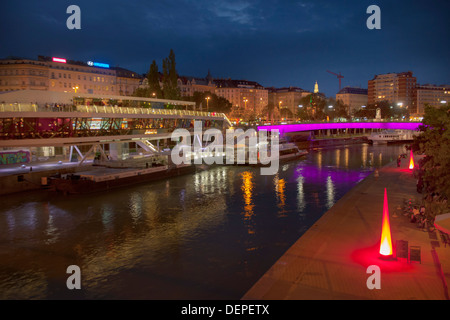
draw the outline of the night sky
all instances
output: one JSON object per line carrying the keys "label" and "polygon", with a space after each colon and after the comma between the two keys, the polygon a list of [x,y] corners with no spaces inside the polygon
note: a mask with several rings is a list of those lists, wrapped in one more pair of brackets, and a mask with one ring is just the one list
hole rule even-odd
{"label": "night sky", "polygon": [[[344,74],[342,85],[367,88],[367,81],[382,73],[412,71],[420,84],[449,84],[450,22],[450,0],[404,1],[381,1],[377,0],[337,1],[306,0],[302,1],[216,0],[154,0],[150,1],[130,0],[91,1],[77,0],[70,1],[2,0],[0,4],[0,57],[15,56],[37,59],[37,55],[55,56],[80,61],[94,60],[129,69],[141,73],[147,72],[151,61],[156,60],[162,72],[162,59],[167,57],[171,48],[175,51],[178,74],[183,75],[205,77],[209,69],[214,77],[253,80],[267,87],[297,86],[312,91],[317,80],[320,91],[333,97],[338,90],[338,79],[326,70]],[[381,30],[370,30],[366,27],[367,7],[373,3],[381,8]],[[66,28],[67,8],[72,3],[81,8],[81,30],[70,30]]]}

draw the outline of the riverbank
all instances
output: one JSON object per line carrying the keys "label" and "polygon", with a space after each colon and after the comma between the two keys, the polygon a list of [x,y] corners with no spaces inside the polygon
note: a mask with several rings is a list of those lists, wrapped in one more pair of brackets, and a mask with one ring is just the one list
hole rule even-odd
{"label": "riverbank", "polygon": [[[373,299],[378,300],[448,300],[449,294],[447,286],[450,282],[450,246],[445,247],[438,231],[425,232],[412,223],[398,211],[398,207],[402,207],[404,199],[415,199],[419,202],[421,195],[416,192],[416,180],[407,166],[407,161],[404,161],[399,169],[394,161],[379,170],[379,178],[372,174],[347,193],[304,234],[287,251],[254,285],[241,299],[246,300],[332,300],[336,299],[353,300]],[[421,262],[408,262],[402,258],[390,261],[381,260],[378,253],[383,207],[384,187],[387,191],[393,246],[396,240],[407,240],[410,246],[419,246],[421,251]],[[380,266],[381,289],[369,289],[366,282],[372,273],[367,273],[367,268],[372,265]]]}

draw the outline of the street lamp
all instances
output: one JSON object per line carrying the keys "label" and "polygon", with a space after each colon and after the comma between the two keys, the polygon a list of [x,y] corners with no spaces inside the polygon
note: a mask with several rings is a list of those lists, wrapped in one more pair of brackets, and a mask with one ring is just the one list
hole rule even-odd
{"label": "street lamp", "polygon": [[244,96],[244,100],[243,100],[245,104],[245,110],[246,108],[246,104],[247,106],[248,98],[247,100]]}
{"label": "street lamp", "polygon": [[205,98],[207,102],[207,113],[209,110],[209,103],[210,97],[209,96]]}
{"label": "street lamp", "polygon": [[78,92],[76,91],[80,88],[78,86],[74,86],[73,88],[75,91],[76,94]]}

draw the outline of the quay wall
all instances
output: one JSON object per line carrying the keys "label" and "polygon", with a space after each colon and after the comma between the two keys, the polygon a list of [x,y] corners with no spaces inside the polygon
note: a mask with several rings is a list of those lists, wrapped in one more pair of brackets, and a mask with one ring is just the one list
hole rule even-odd
{"label": "quay wall", "polygon": [[74,166],[65,168],[61,168],[49,170],[39,171],[26,171],[19,174],[15,174],[0,176],[0,195],[4,195],[21,192],[37,190],[46,188],[42,184],[42,178],[47,177],[58,174],[62,174],[73,173],[80,171],[86,171],[92,169],[92,165],[87,165],[85,166]]}

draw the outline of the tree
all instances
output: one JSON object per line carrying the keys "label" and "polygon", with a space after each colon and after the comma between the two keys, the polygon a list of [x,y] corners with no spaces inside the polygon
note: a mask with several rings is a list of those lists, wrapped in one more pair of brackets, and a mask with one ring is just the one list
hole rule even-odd
{"label": "tree", "polygon": [[360,110],[355,111],[354,116],[357,117],[366,117],[373,120],[376,116],[376,109],[380,109],[382,119],[402,119],[409,116],[409,110],[398,105],[385,100],[382,101],[378,101],[372,104],[368,104],[365,108],[361,108]]}
{"label": "tree", "polygon": [[268,105],[267,105],[261,109],[261,115],[260,113],[261,118],[267,119],[266,120],[266,121],[272,123],[272,124],[277,122],[281,116],[280,111],[278,104],[274,104],[273,102],[269,101]]}
{"label": "tree", "polygon": [[291,110],[287,108],[284,108],[280,109],[280,114],[281,118],[286,119],[291,119],[293,118],[293,114]]}
{"label": "tree", "polygon": [[163,98],[162,89],[161,91],[160,82],[160,75],[158,69],[158,67],[155,60],[154,59],[152,63],[150,66],[149,72],[147,74],[148,86],[149,86],[148,91],[148,97]]}
{"label": "tree", "polygon": [[363,118],[374,119],[376,115],[376,111],[375,109],[366,107],[367,108],[362,108],[354,112],[354,117],[361,118]]}
{"label": "tree", "polygon": [[297,112],[297,116],[300,120],[301,121],[308,121],[313,120],[312,117],[308,111],[309,110],[305,107],[307,106],[302,105],[302,107],[298,108]]}
{"label": "tree", "polygon": [[[203,111],[206,111],[206,106],[208,106],[208,111],[211,112],[229,113],[232,108],[232,104],[226,99],[215,94],[208,92],[198,92],[196,91],[189,99],[192,101],[196,102],[197,110],[202,105]],[[207,97],[211,98],[207,102],[206,99]]]}
{"label": "tree", "polygon": [[327,115],[326,116],[325,109],[327,106],[326,99],[322,96],[318,94],[313,93],[301,98],[299,104],[304,107],[298,109],[298,115],[301,120],[307,120],[318,121],[325,120]]}
{"label": "tree", "polygon": [[163,60],[163,94],[165,99],[174,100],[179,100],[181,95],[178,86],[178,75],[176,70],[176,66],[175,55],[172,49],[171,49],[168,57]]}
{"label": "tree", "polygon": [[447,199],[450,195],[450,104],[439,107],[426,106],[423,120],[423,124],[419,129],[421,133],[415,137],[412,145],[412,149],[420,154],[426,155],[420,162],[420,168],[421,172],[419,174],[427,188],[425,190],[426,193],[436,192]]}
{"label": "tree", "polygon": [[343,118],[350,119],[349,110],[350,109],[348,105],[344,104],[341,100],[337,100],[334,105],[333,107],[334,111],[334,117],[337,118]]}

